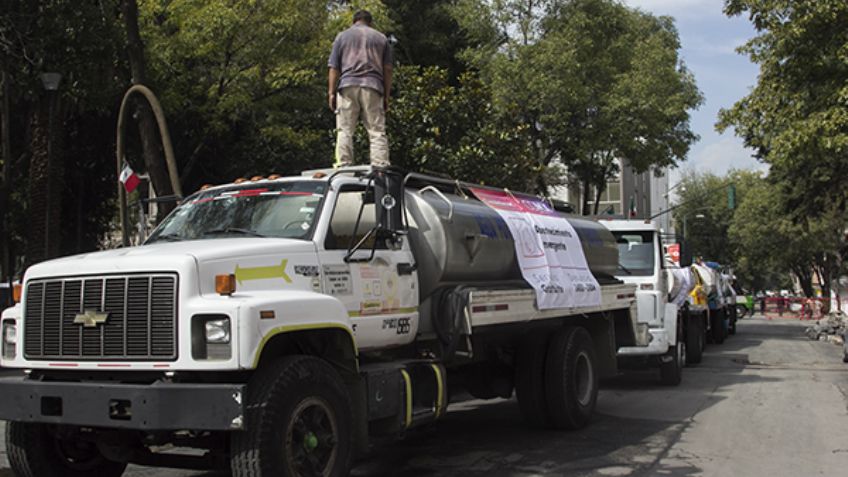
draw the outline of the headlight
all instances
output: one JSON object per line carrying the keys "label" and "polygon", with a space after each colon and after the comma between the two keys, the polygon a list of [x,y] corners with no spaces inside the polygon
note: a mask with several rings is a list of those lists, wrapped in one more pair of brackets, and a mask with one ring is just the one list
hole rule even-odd
{"label": "headlight", "polygon": [[200,314],[192,316],[191,325],[192,357],[196,360],[226,360],[232,357],[232,328],[230,316],[222,314]]}
{"label": "headlight", "polygon": [[230,319],[215,319],[213,320],[206,321],[205,326],[205,335],[207,343],[222,344],[230,343]]}
{"label": "headlight", "polygon": [[16,354],[17,328],[15,321],[11,320],[4,321],[2,326],[3,344],[3,357],[6,359],[14,359]]}
{"label": "headlight", "polygon": [[13,344],[16,342],[17,338],[16,324],[12,321],[7,321],[3,327],[3,339],[5,344]]}

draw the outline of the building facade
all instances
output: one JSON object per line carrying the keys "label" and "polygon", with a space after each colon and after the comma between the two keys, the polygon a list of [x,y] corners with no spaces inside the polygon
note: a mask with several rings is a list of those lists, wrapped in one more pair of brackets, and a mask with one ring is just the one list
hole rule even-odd
{"label": "building facade", "polygon": [[[674,234],[672,213],[662,213],[670,208],[668,168],[650,170],[639,174],[628,164],[620,162],[618,175],[608,182],[606,188],[601,194],[597,209],[599,215],[611,215],[644,220],[656,216],[654,220],[658,222],[664,233]],[[582,187],[579,183],[574,182],[553,191],[553,197],[573,204],[579,213],[583,195]],[[590,190],[589,201],[590,209],[595,211],[595,190]]]}

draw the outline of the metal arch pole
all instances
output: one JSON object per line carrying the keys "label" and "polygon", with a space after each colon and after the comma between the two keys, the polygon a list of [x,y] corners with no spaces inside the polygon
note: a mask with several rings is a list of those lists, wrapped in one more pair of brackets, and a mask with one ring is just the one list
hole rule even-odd
{"label": "metal arch pole", "polygon": [[[138,93],[145,97],[153,112],[156,119],[165,154],[165,158],[173,193],[179,197],[183,196],[171,140],[166,120],[161,105],[153,92],[144,85],[138,84],[129,88],[123,97],[119,111],[117,126],[116,151],[116,171],[119,178],[125,157],[124,134],[125,120],[128,100],[134,93]],[[120,217],[122,236],[122,246],[129,246],[129,239],[128,235],[129,229],[126,194],[122,184],[118,180],[118,190]]]}

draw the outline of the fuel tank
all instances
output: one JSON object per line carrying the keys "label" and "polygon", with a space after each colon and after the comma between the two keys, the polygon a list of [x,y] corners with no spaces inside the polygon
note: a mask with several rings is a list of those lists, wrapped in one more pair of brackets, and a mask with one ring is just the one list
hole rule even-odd
{"label": "fuel tank", "polygon": [[[421,298],[426,297],[440,287],[463,284],[497,285],[502,283],[523,281],[517,261],[513,237],[504,220],[491,208],[473,197],[464,197],[438,190],[434,187],[425,187],[419,190],[407,189],[405,193],[405,204],[409,226],[410,243],[418,266]],[[562,220],[567,220],[578,233],[589,267],[600,283],[613,281],[618,262],[618,252],[615,239],[608,229],[594,221],[575,216],[560,214]]]}

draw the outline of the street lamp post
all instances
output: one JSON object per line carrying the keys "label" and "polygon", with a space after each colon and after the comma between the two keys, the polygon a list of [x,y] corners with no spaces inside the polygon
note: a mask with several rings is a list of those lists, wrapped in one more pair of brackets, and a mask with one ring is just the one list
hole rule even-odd
{"label": "street lamp post", "polygon": [[51,196],[56,191],[52,191],[51,182],[51,174],[55,166],[56,158],[54,148],[54,133],[55,129],[56,101],[57,94],[62,75],[55,72],[49,72],[41,74],[42,85],[49,95],[48,126],[47,157],[47,165],[46,204],[44,235],[44,258],[50,258],[50,232],[51,222],[50,218]]}

